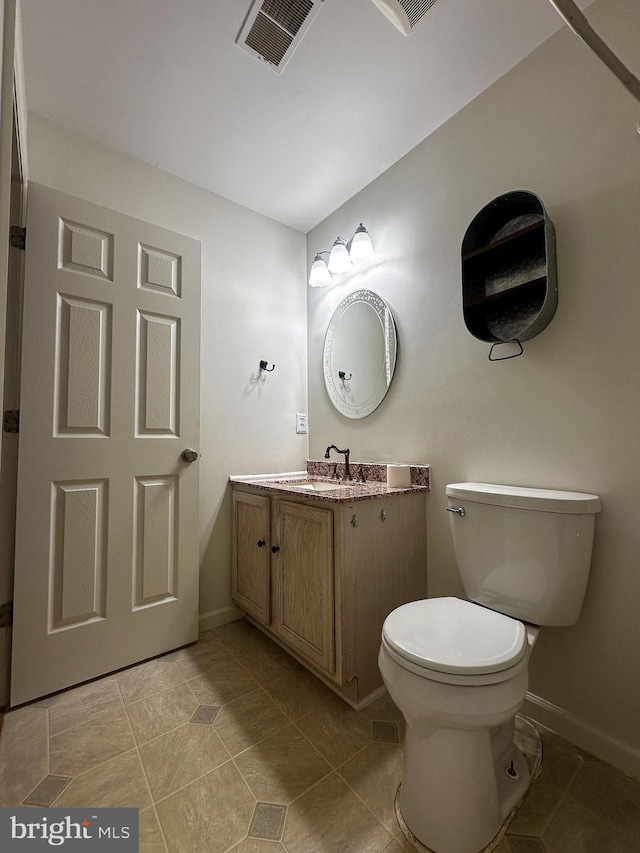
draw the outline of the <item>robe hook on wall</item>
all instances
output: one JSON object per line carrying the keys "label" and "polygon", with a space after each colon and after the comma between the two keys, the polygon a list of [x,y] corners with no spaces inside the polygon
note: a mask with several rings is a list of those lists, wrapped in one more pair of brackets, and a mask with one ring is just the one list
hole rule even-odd
{"label": "robe hook on wall", "polygon": [[352,374],[351,372],[347,378],[345,371],[339,371],[338,374],[339,378],[343,381],[348,381],[352,378]]}
{"label": "robe hook on wall", "polygon": [[271,368],[267,368],[268,362],[265,360],[261,360],[259,364],[260,371],[271,372],[275,369],[275,364],[273,364]]}

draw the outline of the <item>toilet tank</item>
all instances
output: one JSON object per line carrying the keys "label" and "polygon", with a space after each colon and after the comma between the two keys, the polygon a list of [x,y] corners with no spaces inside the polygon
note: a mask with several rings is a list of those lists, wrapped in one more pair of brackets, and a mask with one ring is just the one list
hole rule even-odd
{"label": "toilet tank", "polygon": [[599,496],[588,494],[479,483],[447,484],[446,491],[457,564],[467,597],[494,610],[537,625],[560,626],[572,625],[578,620],[587,584],[591,560],[595,515],[600,509]]}

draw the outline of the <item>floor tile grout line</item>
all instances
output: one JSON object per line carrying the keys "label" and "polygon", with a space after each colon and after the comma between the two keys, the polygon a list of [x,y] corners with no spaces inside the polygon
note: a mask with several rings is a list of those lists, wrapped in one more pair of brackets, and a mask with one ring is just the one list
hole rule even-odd
{"label": "floor tile grout line", "polygon": [[[293,725],[307,742],[315,751],[328,765],[337,776],[356,796],[363,805],[373,816],[375,820],[384,830],[390,837],[390,841],[394,838],[384,825],[379,821],[377,817],[352,787],[348,783],[344,777],[339,773],[339,769],[343,767],[354,758],[366,750],[373,742],[373,738],[345,760],[336,765],[331,762],[327,756],[323,755],[316,745],[310,740],[302,729],[298,726],[296,721],[292,720]],[[289,804],[291,805],[319,784],[331,774],[330,772],[313,785],[308,788]],[[314,709],[298,719],[304,719],[318,709]],[[289,812],[287,809],[287,814],[285,818],[285,823],[283,827],[283,838]],[[372,733],[372,721],[370,721],[370,730]],[[387,841],[385,847],[391,842]]]}
{"label": "floor tile grout line", "polygon": [[[94,721],[104,714],[122,707],[126,709],[130,706],[157,696],[174,688],[176,684],[171,685],[137,699],[132,702],[125,701],[121,686],[117,677],[120,672],[125,672],[128,670],[121,670],[101,679],[97,679],[94,683],[99,683],[99,681],[113,678],[119,694],[121,704],[108,708],[104,708],[98,711],[87,719],[68,727],[49,735],[50,738],[60,735],[80,726]],[[155,658],[138,665],[142,666],[159,659]],[[183,682],[187,683],[181,672],[180,674]],[[46,708],[48,714],[52,708]],[[71,690],[76,688],[67,688]],[[116,701],[115,699],[110,701]]]}
{"label": "floor tile grout line", "polygon": [[154,805],[157,806],[185,789],[196,782],[199,781],[207,776],[211,773],[230,763],[233,763],[233,759],[229,758],[197,777],[196,777],[165,796],[153,800]]}
{"label": "floor tile grout line", "polygon": [[[285,833],[290,808],[303,797],[307,795],[312,790],[317,787],[333,775],[335,774],[338,780],[346,784],[346,782],[338,773],[336,769],[332,768],[331,771],[321,778],[291,801],[288,805],[282,832],[281,842],[287,851],[286,845],[283,840]],[[358,799],[373,816],[377,824],[389,835],[389,839],[385,843],[385,847],[394,838],[360,798],[356,793]],[[377,853],[381,853],[384,848],[381,848]],[[352,792],[355,793],[351,787],[347,785]]]}
{"label": "floor tile grout line", "polygon": [[[253,791],[250,787],[247,781],[237,766],[233,757],[231,760],[236,771],[239,775],[248,791],[250,795],[254,800],[254,804],[251,818],[246,832],[243,840],[248,838],[248,834],[256,807],[257,803],[259,802],[256,796]],[[240,842],[239,840],[235,845],[230,846],[225,853],[229,853],[229,851],[233,849],[233,846],[237,846]]]}
{"label": "floor tile grout line", "polygon": [[236,763],[236,758],[252,749],[254,747],[274,736],[290,726],[296,729],[306,742],[329,767],[329,771],[318,780],[299,794],[288,804],[280,803],[286,807],[286,811],[285,820],[283,825],[282,836],[284,836],[290,806],[315,787],[320,783],[337,771],[328,760],[295,724],[291,719],[287,725],[258,742],[248,747],[235,755],[232,759],[238,771],[247,785],[250,786],[241,769]]}
{"label": "floor tile grout line", "polygon": [[[135,731],[134,734],[134,738],[138,747],[144,747],[158,740],[166,735],[176,731],[191,723],[190,719],[182,723],[164,731],[150,739],[140,742],[138,742],[135,736]],[[243,698],[250,694],[243,694],[242,696],[238,697],[230,702],[224,704],[217,707],[221,710],[230,704],[238,699]],[[190,690],[196,702],[200,704],[207,704],[201,702],[195,694],[194,694],[192,689],[190,687]],[[218,735],[220,738],[220,736],[215,727],[215,718],[214,721],[210,724],[214,729]],[[127,709],[127,717],[128,715],[128,706],[124,705],[126,711]],[[255,690],[250,691],[250,693],[255,693],[258,688]],[[232,758],[233,757],[230,752],[228,757]],[[139,701],[144,701],[143,699]],[[229,752],[228,750],[227,748],[227,752]],[[130,717],[129,720],[130,723]],[[157,695],[159,694],[154,694]],[[223,744],[224,746],[224,741]],[[225,747],[226,749],[226,744]],[[221,739],[222,742],[222,738]]]}
{"label": "floor tile grout line", "polygon": [[135,752],[139,755],[138,756],[150,799],[152,807],[154,811],[166,853],[168,853],[168,846],[163,827],[156,809],[155,802],[146,770],[142,757],[137,746]]}
{"label": "floor tile grout line", "polygon": [[[250,694],[255,692],[259,689],[264,689],[256,682],[254,687],[253,687],[245,693],[243,693],[224,703],[218,706],[222,708]],[[201,704],[205,704],[197,695],[191,686],[189,685],[197,701]],[[190,681],[194,681],[199,678],[204,676],[197,676],[187,681],[188,685]]]}
{"label": "floor tile grout line", "polygon": [[[558,813],[568,794],[570,789],[573,784],[584,762],[584,759],[580,758],[580,762],[565,789],[562,793],[555,806],[550,811],[550,813],[540,834],[540,840],[549,828]],[[544,743],[543,748],[542,760],[544,763]],[[544,765],[542,765],[541,775],[544,771]],[[527,792],[529,794],[530,787]]]}
{"label": "floor tile grout line", "polygon": [[[288,720],[283,726],[267,735],[254,743],[244,748],[237,753],[231,755],[232,760],[235,760],[239,756],[245,753],[254,747],[259,745],[263,743],[272,737],[280,733],[292,723]],[[223,738],[219,735],[221,739]]]}
{"label": "floor tile grout line", "polygon": [[[59,775],[70,776],[74,779],[102,766],[111,761],[137,748],[137,743],[134,735],[131,729],[131,724],[126,710],[126,706],[118,706],[114,711],[121,707],[125,712],[125,718],[130,729],[133,742],[133,746],[123,750],[123,751],[111,756],[98,764],[94,765],[79,773],[74,774],[62,773],[51,774],[50,765],[49,761],[49,771],[50,775]],[[50,741],[64,732],[53,734],[49,739],[49,753],[51,752],[50,747]],[[92,719],[80,725],[85,725],[94,722],[97,718]],[[65,731],[67,732],[79,727],[75,726]]]}
{"label": "floor tile grout line", "polygon": [[[55,732],[49,736],[52,738],[62,734],[64,734],[80,726],[94,721],[99,717],[106,713],[113,711],[120,707],[126,707],[121,700],[121,704],[114,704],[113,707],[103,708],[87,718],[65,728]],[[118,700],[112,700],[114,703]]]}
{"label": "floor tile grout line", "polygon": [[[186,721],[164,731],[150,739],[139,742],[136,737],[134,731],[133,734],[134,740],[136,744],[136,747],[145,747],[150,744],[169,734],[178,730],[189,724],[191,720],[186,720]],[[127,715],[130,725],[132,724],[127,711]]]}
{"label": "floor tile grout line", "polygon": [[179,661],[175,662],[182,676],[186,681],[209,674],[209,671],[215,669],[215,664],[228,658],[232,659],[237,663],[239,662],[232,654],[223,649],[224,653],[215,658],[206,665],[202,664],[203,669],[192,675],[186,675],[179,667]]}
{"label": "floor tile grout line", "polygon": [[[116,670],[103,676],[76,686],[71,686],[55,694],[56,698],[74,690],[113,679],[115,683],[123,705],[133,704],[161,693],[175,685],[169,685],[137,699],[132,702],[128,702],[125,698],[120,684],[118,676],[138,667],[142,667],[161,660],[162,655],[157,657],[148,659],[140,663]],[[186,681],[183,675],[173,662],[166,660],[166,664],[175,668],[180,676],[180,681]],[[82,724],[82,722],[54,734],[54,736]],[[52,706],[48,706],[44,709],[48,711],[55,710],[56,705]],[[38,706],[34,704],[34,707],[45,707],[43,706]]]}
{"label": "floor tile grout line", "polygon": [[[74,775],[67,773],[62,773],[50,774],[53,775],[65,776],[71,779],[71,781],[75,781],[85,775],[101,768],[110,762],[116,759],[121,758],[128,754],[137,750],[137,747],[134,743],[134,746],[127,749],[120,753],[100,762],[99,764],[93,765],[80,773]],[[62,791],[57,795],[56,799],[52,805],[56,805],[55,804],[64,791]]]}
{"label": "floor tile grout line", "polygon": [[162,825],[161,821],[154,803],[152,802],[151,808],[154,812],[164,846],[165,850],[165,853],[169,853],[168,845]]}
{"label": "floor tile grout line", "polygon": [[[298,726],[296,721],[292,721],[293,724],[298,731],[307,742],[315,751],[327,764],[332,770],[332,771],[336,771],[337,769],[329,759],[328,757],[324,755],[321,751],[311,740],[299,726]],[[305,719],[308,715],[305,715]],[[314,713],[313,711],[309,713]]]}
{"label": "floor tile grout line", "polygon": [[[174,668],[179,676],[178,681],[168,687],[163,687],[131,701],[126,700],[119,681],[118,676],[136,668],[136,665],[114,672],[124,705],[134,704],[139,701],[150,698],[176,685],[176,683],[186,682],[186,679],[174,662],[170,661],[165,661],[166,666]],[[158,661],[163,662],[158,658],[151,658],[137,665],[141,667]]]}
{"label": "floor tile grout line", "polygon": [[[395,837],[379,819],[373,810],[368,805],[360,795],[349,783],[346,779],[339,774],[339,777],[343,782],[356,797],[370,814],[371,814],[379,826],[381,826],[390,837],[392,841]],[[379,853],[385,848],[381,847]],[[389,841],[387,841],[388,846]]]}
{"label": "floor tile grout line", "polygon": [[[135,750],[141,769],[151,804],[151,808],[153,809],[160,832],[161,837],[165,848],[165,853],[168,853],[168,847],[162,825],[156,809],[153,795],[145,766],[140,753],[139,748],[131,720],[126,705],[125,706],[126,717],[135,745]],[[122,694],[122,690],[118,683],[118,688]],[[139,832],[138,834],[138,842],[139,840]],[[139,812],[140,819],[140,809]]]}
{"label": "floor tile grout line", "polygon": [[51,775],[51,745],[50,740],[51,736],[50,731],[51,730],[50,721],[49,709],[47,709],[46,718],[46,727],[47,759],[46,763],[47,767],[47,775]]}
{"label": "floor tile grout line", "polygon": [[[214,731],[221,745],[228,757],[227,759],[199,776],[188,782],[184,785],[164,797],[157,800],[155,799],[149,783],[142,756],[140,754],[140,759],[145,776],[148,785],[152,803],[161,802],[199,779],[203,778],[211,772],[228,763],[228,761],[233,761],[233,757],[230,753],[219,733],[215,729],[212,722],[211,727]],[[151,741],[148,741],[140,746],[145,746],[153,741],[158,740],[165,735],[178,730],[190,724],[190,721],[187,722],[164,733]],[[136,748],[139,751],[138,745]]]}
{"label": "floor tile grout line", "polygon": [[[323,776],[311,785],[304,791],[294,798],[287,806],[287,818],[288,816],[288,811],[291,806],[298,802],[301,798],[305,796],[312,790],[325,781],[332,775],[336,773],[335,769],[331,768],[330,771]],[[285,827],[286,825],[286,819],[285,821]],[[283,835],[284,833],[284,827],[283,829]]]}

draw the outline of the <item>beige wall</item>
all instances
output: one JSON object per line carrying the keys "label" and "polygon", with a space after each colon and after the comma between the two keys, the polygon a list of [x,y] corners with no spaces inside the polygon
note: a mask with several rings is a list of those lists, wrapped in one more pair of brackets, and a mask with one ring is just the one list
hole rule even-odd
{"label": "beige wall", "polygon": [[[338,235],[350,236],[361,219],[369,227],[380,261],[364,273],[345,276],[333,287],[308,293],[310,456],[319,457],[328,443],[350,446],[353,460],[420,461],[432,464],[433,490],[428,501],[429,579],[431,595],[460,594],[443,492],[446,482],[474,480],[596,492],[602,497],[589,589],[580,622],[573,628],[543,630],[531,662],[530,690],[543,701],[527,708],[581,744],[640,775],[640,440],[640,139],[636,131],[640,106],[566,27],[365,189],[307,235],[308,263]],[[557,229],[559,296],[558,313],[544,332],[524,345],[524,356],[497,364],[487,361],[489,347],[466,332],[461,311],[460,246],[465,229],[478,210],[495,196],[513,189],[528,189],[540,194]],[[362,421],[348,421],[333,409],[324,390],[321,360],[324,333],[334,307],[348,293],[364,285],[383,295],[396,315],[399,337],[398,369],[388,395],[378,410]],[[625,60],[640,74],[640,4],[635,0],[602,0],[589,7],[589,17]]]}
{"label": "beige wall", "polygon": [[[306,359],[305,236],[227,200],[66,129],[35,114],[29,114],[28,135],[30,179],[202,241],[202,326],[200,488],[201,575],[200,614],[213,614],[207,622],[228,616],[230,605],[231,510],[228,474],[300,469],[307,456],[307,436],[295,434],[295,412],[306,412]],[[261,358],[278,365],[264,382],[255,382]]]}

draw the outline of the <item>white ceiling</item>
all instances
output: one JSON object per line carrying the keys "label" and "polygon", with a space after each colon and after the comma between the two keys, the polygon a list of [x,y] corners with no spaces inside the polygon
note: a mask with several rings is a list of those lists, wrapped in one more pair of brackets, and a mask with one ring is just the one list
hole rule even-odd
{"label": "white ceiling", "polygon": [[369,0],[327,0],[281,75],[274,72],[234,44],[252,0],[21,0],[28,108],[33,111],[304,232],[310,229],[412,148],[517,63],[563,24],[547,0],[438,0],[415,33],[405,38]]}

